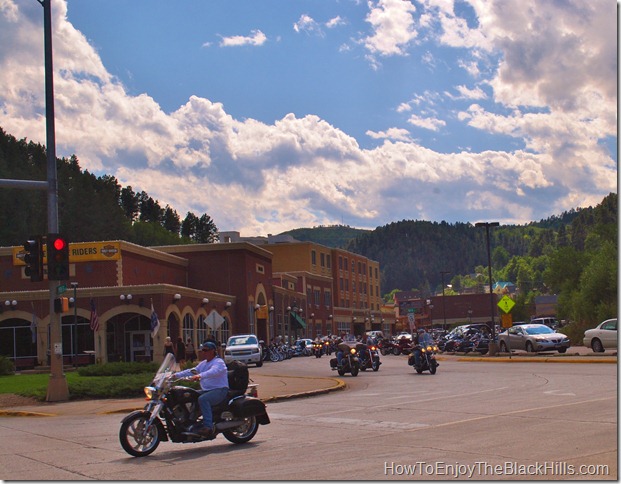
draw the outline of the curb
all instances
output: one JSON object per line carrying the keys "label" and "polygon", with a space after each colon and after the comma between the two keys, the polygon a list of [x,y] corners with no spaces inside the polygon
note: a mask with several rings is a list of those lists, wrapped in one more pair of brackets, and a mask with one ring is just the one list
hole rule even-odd
{"label": "curb", "polygon": [[[271,402],[275,402],[281,400],[286,400],[294,398],[300,398],[323,394],[325,394],[334,391],[341,390],[346,388],[346,383],[342,380],[337,378],[325,377],[318,377],[317,379],[328,379],[334,381],[336,384],[332,387],[296,393],[291,394],[279,395],[260,400],[266,403]],[[314,377],[293,377],[289,376],[286,378],[296,378],[315,379]],[[268,375],[271,376],[278,376],[276,375]]]}
{"label": "curb", "polygon": [[613,357],[590,358],[580,357],[530,357],[514,356],[516,357],[458,357],[457,361],[493,362],[539,363],[609,363],[617,364],[617,358]]}

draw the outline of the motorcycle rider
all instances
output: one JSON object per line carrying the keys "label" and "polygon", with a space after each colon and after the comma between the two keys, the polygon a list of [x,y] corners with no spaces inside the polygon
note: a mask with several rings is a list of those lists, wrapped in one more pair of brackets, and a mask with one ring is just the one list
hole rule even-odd
{"label": "motorcycle rider", "polygon": [[198,403],[203,416],[203,426],[195,430],[200,436],[208,437],[214,436],[215,432],[213,425],[212,408],[225,400],[229,389],[228,382],[227,368],[225,363],[217,354],[217,345],[212,341],[206,341],[201,345],[200,350],[204,359],[197,364],[193,369],[188,369],[174,373],[173,378],[181,378],[191,376],[191,380],[196,381],[200,381],[200,385],[202,390],[201,394],[198,398]]}
{"label": "motorcycle rider", "polygon": [[414,362],[416,367],[420,367],[421,363],[421,348],[431,342],[431,336],[426,332],[424,328],[420,328],[414,337],[414,348],[413,352],[414,356]]}

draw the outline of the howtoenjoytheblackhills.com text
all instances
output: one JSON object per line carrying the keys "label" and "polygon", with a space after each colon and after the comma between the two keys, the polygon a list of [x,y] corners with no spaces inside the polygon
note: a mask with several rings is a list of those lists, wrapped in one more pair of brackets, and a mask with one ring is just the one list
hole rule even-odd
{"label": "howtoenjoytheblackhills.com text", "polygon": [[530,464],[522,464],[515,462],[505,462],[501,464],[492,464],[485,462],[476,462],[469,464],[438,462],[431,463],[422,461],[411,463],[397,463],[386,461],[384,465],[384,475],[389,476],[412,476],[413,478],[430,477],[464,478],[473,479],[485,477],[500,477],[505,476],[532,477],[593,476],[609,476],[609,465],[575,465],[564,462],[537,462]]}

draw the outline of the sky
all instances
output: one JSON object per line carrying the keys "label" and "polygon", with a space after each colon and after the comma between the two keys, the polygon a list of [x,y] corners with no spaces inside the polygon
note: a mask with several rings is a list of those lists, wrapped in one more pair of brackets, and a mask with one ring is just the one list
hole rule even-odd
{"label": "sky", "polygon": [[[52,0],[56,150],[57,157],[77,156],[82,169],[98,175],[108,175],[176,210],[179,216],[209,214],[220,231],[238,231],[243,236],[275,234],[296,228],[342,224],[367,230],[404,220],[459,222],[497,221],[503,224],[525,224],[576,208],[594,206],[617,187],[617,3],[610,0],[183,0]],[[13,136],[46,144],[43,32],[43,8],[37,0],[0,0],[0,127]]]}

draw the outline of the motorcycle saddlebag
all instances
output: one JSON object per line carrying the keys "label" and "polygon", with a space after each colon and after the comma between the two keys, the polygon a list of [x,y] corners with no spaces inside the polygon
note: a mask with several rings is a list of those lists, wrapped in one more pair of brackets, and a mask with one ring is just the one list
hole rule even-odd
{"label": "motorcycle saddlebag", "polygon": [[253,416],[258,417],[257,421],[262,424],[263,417],[267,418],[267,423],[269,423],[269,418],[267,417],[266,406],[260,399],[247,396],[243,396],[233,400],[230,405],[230,409],[235,417],[242,418]]}
{"label": "motorcycle saddlebag", "polygon": [[337,358],[333,358],[330,360],[330,364],[331,368],[336,368],[338,364],[338,362]]}
{"label": "motorcycle saddlebag", "polygon": [[415,359],[414,358],[414,354],[411,354],[408,358],[408,365],[413,366],[414,364]]}

